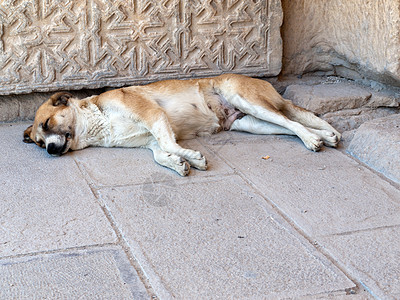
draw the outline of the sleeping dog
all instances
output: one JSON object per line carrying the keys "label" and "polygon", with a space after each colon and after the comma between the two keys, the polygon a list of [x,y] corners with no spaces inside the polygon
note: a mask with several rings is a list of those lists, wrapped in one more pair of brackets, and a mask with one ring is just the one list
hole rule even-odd
{"label": "sleeping dog", "polygon": [[236,74],[225,74],[212,78],[185,80],[166,80],[142,86],[134,86],[108,91],[97,96],[93,96],[80,100],[65,92],[56,93],[38,109],[33,125],[27,128],[24,133],[24,141],[28,143],[33,142],[44,148],[52,155],[61,155],[70,150],[78,150],[89,146],[112,147],[144,147],[152,150],[157,163],[174,170],[182,176],[188,175],[191,166],[206,171],[207,165],[205,157],[198,151],[183,148],[175,141],[216,133],[222,130],[244,131],[256,134],[280,134],[297,135],[309,150],[318,151],[323,145],[336,147],[340,139],[340,133],[329,124],[312,113],[294,105],[291,101],[283,99],[268,82]]}

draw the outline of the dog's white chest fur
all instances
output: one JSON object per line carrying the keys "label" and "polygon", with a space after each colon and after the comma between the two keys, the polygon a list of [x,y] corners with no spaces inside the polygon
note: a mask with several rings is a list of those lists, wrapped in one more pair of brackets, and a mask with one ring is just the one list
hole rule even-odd
{"label": "dog's white chest fur", "polygon": [[91,104],[81,110],[75,135],[78,137],[74,149],[81,149],[89,146],[112,147],[138,147],[147,145],[147,144],[151,137],[149,132],[140,122],[136,122],[124,109],[115,106],[105,107],[101,112],[96,105]]}
{"label": "dog's white chest fur", "polygon": [[105,110],[104,114],[108,121],[109,131],[109,135],[104,138],[104,146],[109,147],[140,147],[146,145],[150,139],[151,135],[147,128],[140,123],[135,121],[132,117],[122,110],[116,109]]}

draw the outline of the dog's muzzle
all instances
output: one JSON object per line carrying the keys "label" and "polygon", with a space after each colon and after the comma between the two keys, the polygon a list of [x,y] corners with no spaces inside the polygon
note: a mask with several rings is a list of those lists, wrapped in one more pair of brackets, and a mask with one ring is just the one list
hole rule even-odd
{"label": "dog's muzzle", "polygon": [[62,155],[65,150],[65,145],[61,145],[61,146],[54,143],[49,143],[46,149],[49,154],[54,155]]}
{"label": "dog's muzzle", "polygon": [[56,135],[52,135],[46,139],[46,149],[47,151],[50,155],[59,156],[63,154],[68,151],[67,146],[68,148],[68,141],[70,137],[69,133],[68,136]]}

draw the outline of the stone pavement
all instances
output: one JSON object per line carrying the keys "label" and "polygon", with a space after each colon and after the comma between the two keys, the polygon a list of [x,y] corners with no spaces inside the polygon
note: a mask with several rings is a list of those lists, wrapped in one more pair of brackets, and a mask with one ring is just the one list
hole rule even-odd
{"label": "stone pavement", "polygon": [[28,122],[0,124],[0,299],[215,299],[400,299],[400,186],[339,150],[325,148],[319,153],[309,152],[296,137],[258,136],[243,133],[225,132],[208,138],[186,141],[184,145],[201,151],[209,160],[209,171],[192,170],[189,176],[184,178],[154,163],[149,150],[91,148],[54,158],[35,145],[22,143],[22,133]]}

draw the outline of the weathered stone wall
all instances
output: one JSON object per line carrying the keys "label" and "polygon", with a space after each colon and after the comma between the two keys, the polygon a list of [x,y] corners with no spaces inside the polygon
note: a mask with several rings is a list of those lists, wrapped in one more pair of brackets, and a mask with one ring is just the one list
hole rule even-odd
{"label": "weathered stone wall", "polygon": [[329,72],[349,78],[358,79],[366,78],[394,85],[400,86],[400,0],[331,0],[327,1],[309,0],[281,0],[284,12],[284,23],[282,29],[282,35],[284,43],[283,68],[283,74],[303,74],[308,72],[321,71]]}
{"label": "weathered stone wall", "polygon": [[28,93],[34,91],[49,91],[65,89],[96,88],[106,86],[118,86],[170,78],[185,78],[195,76],[217,75],[223,72],[232,72],[263,76],[279,75],[281,69],[282,47],[280,28],[282,21],[281,0],[258,0],[248,1],[226,0],[211,1],[193,0],[73,0],[22,0],[18,1],[6,0],[0,2],[0,94]]}

